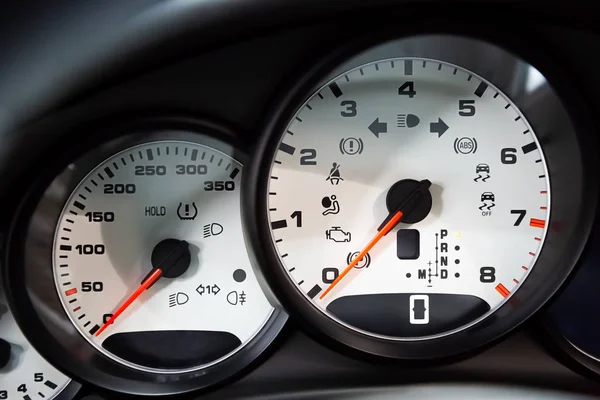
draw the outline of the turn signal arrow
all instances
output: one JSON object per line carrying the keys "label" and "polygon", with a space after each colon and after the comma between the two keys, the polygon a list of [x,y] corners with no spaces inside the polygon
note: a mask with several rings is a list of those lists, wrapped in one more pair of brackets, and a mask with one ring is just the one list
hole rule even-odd
{"label": "turn signal arrow", "polygon": [[215,284],[213,284],[212,288],[212,292],[215,296],[219,293],[221,289]]}
{"label": "turn signal arrow", "polygon": [[379,122],[379,118],[377,118],[369,125],[368,129],[378,138],[381,133],[387,133],[387,123],[383,122]]}
{"label": "turn signal arrow", "polygon": [[439,138],[447,131],[449,127],[447,125],[441,118],[438,118],[438,120],[439,121],[430,123],[430,132],[433,133],[437,133]]}

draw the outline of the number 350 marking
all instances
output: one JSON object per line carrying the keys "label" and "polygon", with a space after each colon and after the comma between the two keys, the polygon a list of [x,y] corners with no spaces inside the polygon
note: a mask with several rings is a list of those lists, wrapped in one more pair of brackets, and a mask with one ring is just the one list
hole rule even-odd
{"label": "number 350 marking", "polygon": [[207,191],[231,191],[235,190],[235,182],[233,181],[205,181],[204,184],[204,190]]}

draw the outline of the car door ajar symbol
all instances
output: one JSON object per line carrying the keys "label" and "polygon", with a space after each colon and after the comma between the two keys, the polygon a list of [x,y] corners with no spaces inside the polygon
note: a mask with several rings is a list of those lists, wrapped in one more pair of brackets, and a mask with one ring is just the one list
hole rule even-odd
{"label": "car door ajar symbol", "polygon": [[409,297],[410,315],[410,324],[417,324],[417,325],[429,323],[429,295],[412,295]]}

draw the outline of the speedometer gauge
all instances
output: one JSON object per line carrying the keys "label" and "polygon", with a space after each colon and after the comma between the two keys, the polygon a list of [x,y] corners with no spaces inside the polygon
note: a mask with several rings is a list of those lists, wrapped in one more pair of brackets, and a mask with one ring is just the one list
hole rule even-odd
{"label": "speedometer gauge", "polygon": [[[240,181],[243,168],[238,150],[217,138],[170,129],[130,135],[114,141],[78,160],[63,172],[46,191],[32,220],[28,246],[44,245],[43,249],[29,250],[26,254],[41,253],[50,258],[39,269],[51,268],[50,278],[30,277],[30,285],[53,285],[57,300],[49,301],[62,330],[67,323],[72,328],[56,338],[68,337],[63,346],[69,363],[77,362],[83,352],[90,363],[63,366],[83,379],[112,390],[151,394],[183,392],[212,385],[239,372],[269,345],[285,321],[285,315],[270,304],[258,284],[245,249],[240,216]],[[39,221],[44,219],[55,224],[51,233]],[[66,199],[55,201],[58,193]]]}
{"label": "speedometer gauge", "polygon": [[[363,54],[353,66],[343,69],[314,89],[273,134],[267,155],[259,154],[267,161],[256,185],[265,239],[269,241],[278,269],[279,280],[287,282],[304,315],[320,323],[318,328],[355,347],[377,353],[389,346],[388,357],[428,358],[434,349],[439,356],[477,345],[464,338],[490,330],[485,341],[517,324],[529,308],[539,307],[543,301],[530,302],[531,287],[548,285],[532,277],[532,273],[556,262],[548,259],[545,267],[539,265],[546,250],[553,222],[572,216],[554,210],[555,191],[562,188],[553,179],[542,137],[545,127],[532,121],[539,115],[526,114],[516,98],[505,91],[510,88],[489,70],[493,54],[482,55],[475,63],[414,51],[370,62]],[[528,77],[517,90],[526,95],[527,108],[544,83],[542,74],[528,65]],[[512,57],[502,50],[489,46],[496,57]],[[458,347],[438,344],[451,343],[462,336]],[[456,39],[442,39],[450,46],[458,44]],[[560,282],[560,278],[546,289],[552,292]],[[464,46],[482,44],[459,39]],[[428,48],[413,44],[412,49]]]}
{"label": "speedometer gauge", "polygon": [[[230,156],[199,143],[176,140],[161,140],[130,147],[101,163],[79,184],[67,202],[57,225],[54,248],[54,275],[57,291],[66,312],[83,337],[105,355],[130,367],[150,371],[181,372],[216,363],[238,350],[260,332],[273,310],[250,273],[241,235],[241,224],[235,213],[239,206],[239,181],[242,165]],[[179,353],[173,343],[186,343]],[[162,353],[158,343],[167,344]]]}

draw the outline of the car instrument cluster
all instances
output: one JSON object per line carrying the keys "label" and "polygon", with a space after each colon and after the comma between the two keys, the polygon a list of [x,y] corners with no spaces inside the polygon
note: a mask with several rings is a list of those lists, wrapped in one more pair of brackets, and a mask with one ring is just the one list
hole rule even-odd
{"label": "car instrument cluster", "polygon": [[[2,297],[0,301],[0,399],[71,399],[85,382],[112,393],[163,396],[211,389],[239,377],[266,357],[289,318],[319,341],[352,356],[403,364],[447,362],[488,346],[528,320],[559,291],[579,261],[595,220],[597,180],[592,176],[597,154],[589,149],[594,135],[544,70],[524,55],[489,41],[460,35],[428,34],[338,46],[316,66],[299,73],[274,100],[251,147],[227,123],[192,115],[130,118],[99,128],[87,144],[67,152],[33,182],[14,214],[6,237]],[[578,328],[578,313],[558,312],[561,303],[552,306],[543,324],[567,354],[591,375],[600,372],[597,318]],[[594,262],[584,261],[589,277],[599,282]],[[571,302],[577,304],[585,290],[569,290]],[[593,293],[589,293],[587,315],[595,313]]]}

